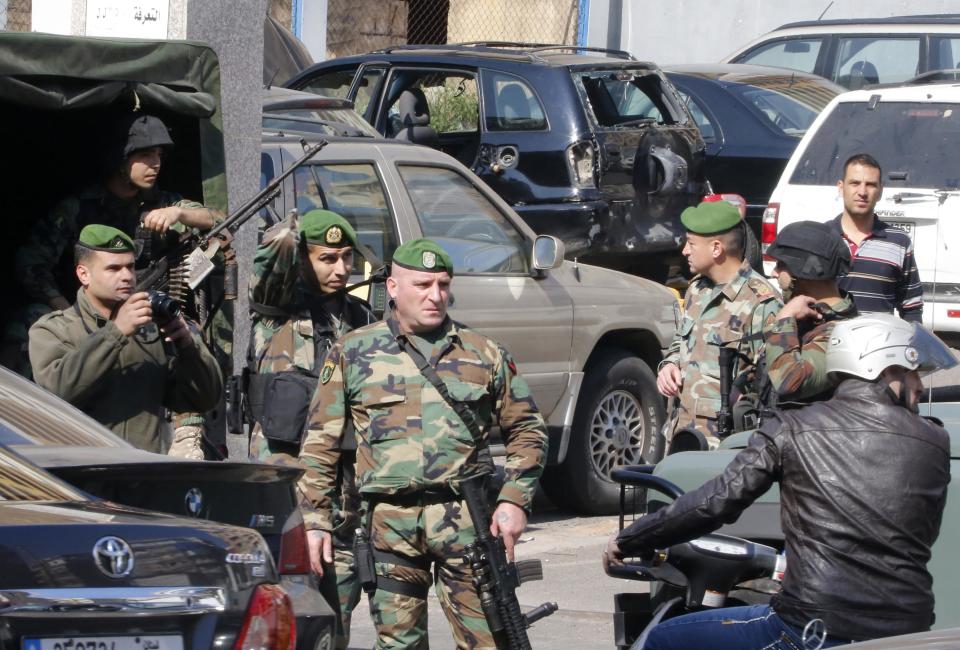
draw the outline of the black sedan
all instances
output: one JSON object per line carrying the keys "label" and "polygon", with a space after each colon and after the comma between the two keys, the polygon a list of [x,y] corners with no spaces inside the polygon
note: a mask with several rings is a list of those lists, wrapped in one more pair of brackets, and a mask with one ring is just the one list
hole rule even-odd
{"label": "black sedan", "polygon": [[742,64],[664,65],[664,70],[686,104],[699,127],[707,148],[706,175],[715,193],[736,193],[746,198],[748,218],[755,227],[759,227],[759,220],[786,164],[807,129],[830,100],[845,89],[819,76],[777,68]]}
{"label": "black sedan", "polygon": [[[306,650],[332,647],[336,618],[327,600],[321,595],[308,565],[305,530],[294,487],[302,471],[298,468],[246,462],[211,462],[180,459],[136,449],[68,403],[6,369],[0,368],[0,443],[86,493],[115,503],[182,516],[200,522],[207,520],[253,528],[262,535],[280,573],[280,583],[291,598],[296,615],[299,649]],[[330,589],[327,599],[336,598],[334,585],[323,585]]]}
{"label": "black sedan", "polygon": [[0,647],[27,650],[55,650],[67,648],[109,648],[113,650],[179,650],[199,648],[276,648],[294,650],[295,626],[290,600],[278,583],[278,575],[265,542],[256,531],[216,523],[156,514],[93,499],[35,466],[5,446],[0,446]]}

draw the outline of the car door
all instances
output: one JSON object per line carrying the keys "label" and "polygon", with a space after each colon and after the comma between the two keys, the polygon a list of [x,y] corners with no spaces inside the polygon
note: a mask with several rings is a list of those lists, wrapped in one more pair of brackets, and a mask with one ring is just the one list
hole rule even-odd
{"label": "car door", "polygon": [[495,339],[515,356],[541,410],[547,418],[563,395],[569,379],[572,338],[573,306],[570,295],[549,272],[536,272],[530,268],[532,236],[506,204],[469,172],[440,157],[422,154],[419,149],[392,147],[385,154],[399,188],[394,206],[397,217],[409,220],[406,230],[435,240],[451,254],[456,272],[453,284],[452,316],[459,321]]}

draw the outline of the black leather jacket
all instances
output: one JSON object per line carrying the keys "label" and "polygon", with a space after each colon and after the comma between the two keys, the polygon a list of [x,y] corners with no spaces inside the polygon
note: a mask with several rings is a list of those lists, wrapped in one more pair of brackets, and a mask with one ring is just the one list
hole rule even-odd
{"label": "black leather jacket", "polygon": [[932,579],[926,567],[939,530],[950,475],[949,438],[944,429],[895,404],[889,394],[877,384],[850,378],[839,384],[832,399],[778,415],[766,423],[720,475],[674,503],[639,520],[619,534],[618,543],[627,556],[693,539],[736,520],[740,513],[775,482],[781,483],[781,522],[786,541],[787,569],[781,592],[772,599],[772,606],[785,621],[802,628],[812,618],[822,618],[831,636],[858,640],[924,631],[933,623]]}

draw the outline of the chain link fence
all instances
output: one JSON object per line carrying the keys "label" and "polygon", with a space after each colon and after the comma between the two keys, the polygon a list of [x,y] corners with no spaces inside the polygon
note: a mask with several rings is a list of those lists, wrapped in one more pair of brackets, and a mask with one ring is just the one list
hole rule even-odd
{"label": "chain link fence", "polygon": [[413,44],[438,44],[485,41],[498,41],[561,44],[576,44],[579,18],[578,0],[417,0],[328,0],[327,58],[364,53],[392,45]]}
{"label": "chain link fence", "polygon": [[0,29],[11,31],[30,31],[31,25],[32,0],[0,0]]}

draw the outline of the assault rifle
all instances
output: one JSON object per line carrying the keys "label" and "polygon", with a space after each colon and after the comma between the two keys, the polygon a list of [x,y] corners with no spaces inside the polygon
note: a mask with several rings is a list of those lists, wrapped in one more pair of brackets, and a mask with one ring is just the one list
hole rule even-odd
{"label": "assault rifle", "polygon": [[[232,300],[237,297],[238,287],[236,255],[231,246],[236,231],[246,222],[280,195],[283,181],[327,145],[327,141],[322,140],[305,150],[304,154],[281,174],[272,179],[261,191],[243,204],[223,221],[204,233],[196,233],[190,230],[180,233],[163,256],[149,262],[147,266],[138,272],[138,280],[135,291],[157,290],[166,292],[182,305],[186,304],[188,291],[196,291],[215,268],[212,260],[217,252],[222,252],[224,267],[224,300]],[[208,319],[201,317],[201,322]]]}
{"label": "assault rifle", "polygon": [[729,347],[721,347],[719,351],[720,407],[717,413],[717,436],[722,439],[734,433],[734,420],[730,402],[734,368],[738,355],[738,349]]}
{"label": "assault rifle", "polygon": [[555,612],[558,608],[556,603],[546,602],[525,615],[521,612],[515,589],[523,582],[542,579],[542,566],[540,560],[526,560],[518,562],[508,562],[503,541],[500,537],[493,537],[489,531],[491,518],[486,498],[485,474],[463,480],[459,485],[461,495],[466,505],[477,536],[476,542],[465,547],[465,557],[474,574],[474,584],[478,591],[483,611],[499,650],[530,650],[531,646],[526,629],[536,621]]}

